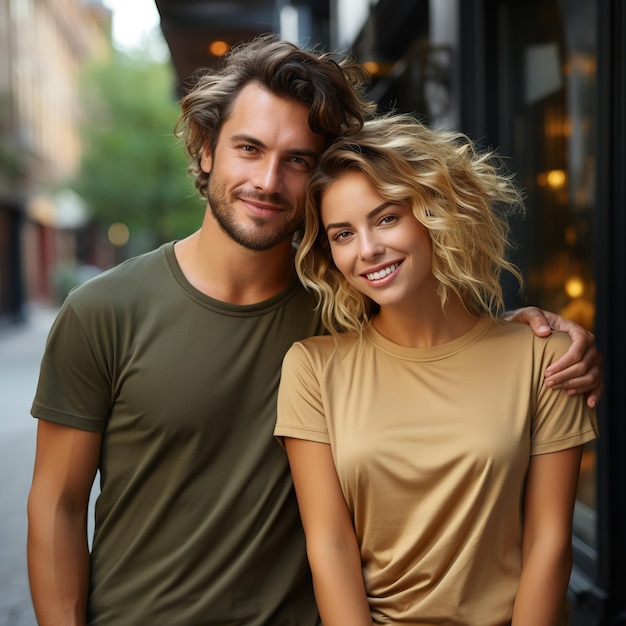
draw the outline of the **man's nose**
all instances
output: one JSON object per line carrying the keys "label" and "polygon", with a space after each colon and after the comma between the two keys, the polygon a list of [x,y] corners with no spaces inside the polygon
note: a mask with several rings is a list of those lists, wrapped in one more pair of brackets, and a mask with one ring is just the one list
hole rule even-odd
{"label": "man's nose", "polygon": [[273,192],[278,190],[282,184],[280,161],[278,159],[266,158],[258,162],[253,183],[256,189],[260,189],[266,192]]}

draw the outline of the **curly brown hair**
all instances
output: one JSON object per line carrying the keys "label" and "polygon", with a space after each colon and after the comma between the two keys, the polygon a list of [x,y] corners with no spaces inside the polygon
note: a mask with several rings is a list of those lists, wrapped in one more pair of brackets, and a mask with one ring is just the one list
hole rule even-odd
{"label": "curly brown hair", "polygon": [[195,85],[181,101],[182,113],[176,125],[175,132],[184,145],[190,160],[189,170],[201,195],[207,197],[208,175],[200,167],[203,147],[207,144],[214,150],[223,124],[230,117],[236,97],[247,84],[255,82],[277,95],[304,103],[310,108],[309,121],[310,128],[327,139],[326,146],[339,136],[350,135],[361,130],[364,121],[374,113],[376,105],[365,97],[365,87],[369,79],[367,71],[347,57],[337,59],[334,54],[313,50],[306,51],[289,42],[283,41],[275,34],[265,34],[235,48],[227,54],[222,69],[215,72],[197,73]]}

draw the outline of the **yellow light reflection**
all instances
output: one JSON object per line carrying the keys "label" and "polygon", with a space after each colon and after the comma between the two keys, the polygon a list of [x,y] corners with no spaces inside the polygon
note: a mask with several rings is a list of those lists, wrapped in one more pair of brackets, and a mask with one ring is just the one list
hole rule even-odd
{"label": "yellow light reflection", "polygon": [[224,41],[218,40],[214,40],[216,41],[211,42],[209,46],[209,51],[213,56],[220,57],[224,55],[229,51],[230,47],[228,43]]}
{"label": "yellow light reflection", "polygon": [[567,294],[570,298],[578,298],[582,296],[585,290],[584,280],[577,276],[573,276],[568,278],[565,284],[565,290]]}
{"label": "yellow light reflection", "polygon": [[380,64],[374,61],[367,61],[362,64],[363,66],[371,75],[376,76],[380,71]]}
{"label": "yellow light reflection", "polygon": [[563,188],[567,180],[567,171],[560,169],[553,170],[550,170],[546,172],[542,172],[537,175],[537,182],[539,186],[547,186],[554,190],[557,190]]}
{"label": "yellow light reflection", "polygon": [[124,245],[128,242],[129,238],[129,229],[125,224],[121,223],[114,223],[109,227],[108,232],[108,238],[110,242],[114,245],[119,247]]}
{"label": "yellow light reflection", "polygon": [[565,170],[550,170],[546,176],[546,181],[549,186],[554,189],[558,189],[564,186],[567,177]]}

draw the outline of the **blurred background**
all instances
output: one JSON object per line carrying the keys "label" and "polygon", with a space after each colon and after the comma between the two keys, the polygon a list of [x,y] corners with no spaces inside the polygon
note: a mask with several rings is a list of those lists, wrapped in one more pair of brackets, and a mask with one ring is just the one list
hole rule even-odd
{"label": "blurred background", "polygon": [[[220,58],[238,43],[270,30],[295,43],[348,53],[372,73],[369,95],[381,108],[412,112],[432,126],[456,129],[507,156],[507,165],[526,190],[527,217],[512,224],[517,247],[514,257],[527,279],[523,295],[506,286],[508,307],[533,304],[559,313],[593,331],[604,357],[606,389],[598,411],[602,438],[585,449],[574,530],[575,561],[569,592],[573,625],[626,625],[626,413],[621,389],[625,380],[626,277],[626,3],[622,0],[361,0],[100,0],[0,0],[0,469],[18,471],[8,459],[16,419],[25,423],[36,380],[36,367],[53,314],[72,287],[132,256],[192,232],[199,226],[205,208],[186,173],[186,160],[172,133],[178,114],[178,103],[197,69],[219,67]],[[27,479],[19,489],[0,474],[0,503],[9,491],[19,500],[14,524],[0,526],[0,550],[18,545],[17,565],[0,566],[0,585],[15,585],[14,570],[24,579],[22,539]],[[24,614],[0,594],[0,624],[23,624]],[[19,462],[32,472],[32,430]],[[22,370],[13,366],[30,354],[29,367]],[[18,532],[17,545],[8,535]]]}

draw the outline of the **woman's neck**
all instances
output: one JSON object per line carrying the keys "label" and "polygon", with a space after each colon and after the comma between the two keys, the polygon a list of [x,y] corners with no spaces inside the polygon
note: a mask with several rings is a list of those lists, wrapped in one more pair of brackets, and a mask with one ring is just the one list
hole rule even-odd
{"label": "woman's neck", "polygon": [[378,314],[373,318],[373,326],[384,337],[397,344],[408,347],[421,348],[431,347],[448,343],[462,336],[471,330],[478,321],[478,317],[469,313],[457,297],[453,295],[443,308],[440,303],[431,306],[421,305],[415,310],[400,310],[393,307],[382,307]]}

